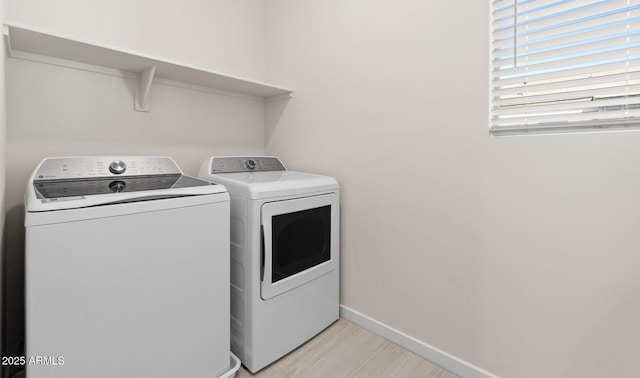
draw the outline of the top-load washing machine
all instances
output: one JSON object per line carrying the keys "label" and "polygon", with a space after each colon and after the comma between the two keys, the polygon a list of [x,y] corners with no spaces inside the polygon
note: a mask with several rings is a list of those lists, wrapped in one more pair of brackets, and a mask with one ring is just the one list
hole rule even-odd
{"label": "top-load washing machine", "polygon": [[26,308],[26,373],[29,378],[197,377],[212,378],[225,375],[234,368],[229,348],[229,198],[225,187],[184,175],[173,160],[167,157],[77,157],[44,159],[34,171],[27,185],[25,222],[26,230],[25,292]]}
{"label": "top-load washing machine", "polygon": [[254,373],[293,350],[337,320],[339,316],[339,186],[335,178],[287,170],[276,157],[213,157],[204,161],[198,176],[224,185],[230,194],[231,214],[231,348],[247,368]]}

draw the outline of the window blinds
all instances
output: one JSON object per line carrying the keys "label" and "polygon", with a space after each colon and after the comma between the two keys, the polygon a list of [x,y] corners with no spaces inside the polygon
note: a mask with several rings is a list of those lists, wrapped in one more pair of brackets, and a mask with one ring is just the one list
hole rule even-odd
{"label": "window blinds", "polygon": [[640,0],[494,0],[492,10],[491,133],[495,135],[628,129],[640,129]]}

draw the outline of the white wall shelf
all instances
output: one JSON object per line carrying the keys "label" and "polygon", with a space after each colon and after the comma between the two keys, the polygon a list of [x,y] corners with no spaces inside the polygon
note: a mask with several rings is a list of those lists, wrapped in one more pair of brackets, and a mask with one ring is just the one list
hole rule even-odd
{"label": "white wall shelf", "polygon": [[70,38],[30,27],[9,22],[5,22],[3,32],[8,55],[12,57],[28,59],[33,56],[42,56],[52,58],[59,64],[65,64],[59,62],[76,62],[81,64],[101,67],[133,74],[138,80],[134,102],[134,109],[141,111],[149,111],[149,95],[151,84],[155,78],[161,78],[210,89],[266,99],[274,98],[291,97],[293,92],[289,89],[208,70],[139,53]]}

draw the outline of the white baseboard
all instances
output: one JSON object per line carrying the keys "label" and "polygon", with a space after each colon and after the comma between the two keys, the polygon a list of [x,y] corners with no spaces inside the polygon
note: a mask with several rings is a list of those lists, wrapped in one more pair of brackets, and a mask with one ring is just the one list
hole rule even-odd
{"label": "white baseboard", "polygon": [[464,378],[497,378],[494,374],[489,373],[467,362],[446,353],[382,323],[343,305],[340,305],[340,315],[346,319],[418,355]]}

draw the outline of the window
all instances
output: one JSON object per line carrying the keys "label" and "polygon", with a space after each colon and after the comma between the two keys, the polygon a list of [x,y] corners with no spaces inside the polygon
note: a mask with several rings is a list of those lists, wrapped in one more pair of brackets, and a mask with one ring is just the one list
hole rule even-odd
{"label": "window", "polygon": [[640,129],[640,0],[493,0],[492,9],[491,133],[495,135],[610,130]]}

